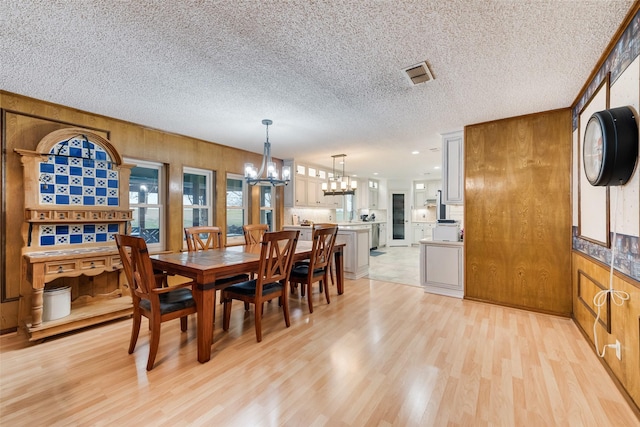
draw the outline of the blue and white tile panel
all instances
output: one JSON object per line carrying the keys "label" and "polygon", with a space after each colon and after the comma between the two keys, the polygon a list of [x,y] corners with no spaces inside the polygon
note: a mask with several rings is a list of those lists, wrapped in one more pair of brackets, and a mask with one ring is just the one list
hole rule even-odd
{"label": "blue and white tile panel", "polygon": [[109,242],[115,241],[115,235],[119,233],[119,224],[52,224],[50,225],[43,225],[39,227],[39,240],[40,246],[66,245]]}
{"label": "blue and white tile panel", "polygon": [[101,147],[85,140],[75,138],[67,142],[59,143],[51,149],[48,160],[39,164],[39,200],[41,205],[80,206],[101,206],[110,207],[119,206],[119,174],[117,170],[113,170],[111,160],[107,152]]}

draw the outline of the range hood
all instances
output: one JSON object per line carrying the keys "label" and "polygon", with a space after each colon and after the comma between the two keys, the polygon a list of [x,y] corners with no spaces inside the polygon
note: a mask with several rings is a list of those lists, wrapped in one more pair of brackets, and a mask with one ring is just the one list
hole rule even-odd
{"label": "range hood", "polygon": [[424,202],[423,206],[429,207],[433,207],[437,205],[437,199],[433,198],[434,199],[428,199]]}

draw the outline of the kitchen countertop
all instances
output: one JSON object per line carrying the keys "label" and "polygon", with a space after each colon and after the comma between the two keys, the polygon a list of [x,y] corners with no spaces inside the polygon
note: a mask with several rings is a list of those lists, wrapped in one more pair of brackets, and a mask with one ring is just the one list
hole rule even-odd
{"label": "kitchen countertop", "polygon": [[[342,222],[336,223],[339,227],[358,226],[364,226],[374,224],[379,224],[386,223],[386,221],[369,221],[365,222],[361,221],[354,221],[352,222]],[[297,224],[298,225],[285,224],[286,227],[297,227],[302,228],[302,229],[311,227],[311,224],[307,225]]]}
{"label": "kitchen countertop", "polygon": [[463,246],[464,241],[436,241],[424,239],[419,240],[420,245],[421,244],[427,245],[446,246]]}

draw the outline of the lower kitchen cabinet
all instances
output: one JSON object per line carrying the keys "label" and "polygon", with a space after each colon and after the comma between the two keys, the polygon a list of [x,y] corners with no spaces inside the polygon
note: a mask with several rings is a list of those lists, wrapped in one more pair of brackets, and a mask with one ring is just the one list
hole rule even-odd
{"label": "lower kitchen cabinet", "polygon": [[428,240],[432,240],[433,230],[434,224],[425,222],[419,222],[413,223],[412,230],[412,244],[416,245],[420,244],[420,241],[425,239]]}
{"label": "lower kitchen cabinet", "polygon": [[464,294],[464,249],[463,242],[454,242],[432,241],[422,240],[420,243],[420,271],[421,283],[426,292],[454,297],[463,298]]}
{"label": "lower kitchen cabinet", "polygon": [[379,247],[383,247],[387,245],[387,224],[385,223],[380,223],[379,226]]}

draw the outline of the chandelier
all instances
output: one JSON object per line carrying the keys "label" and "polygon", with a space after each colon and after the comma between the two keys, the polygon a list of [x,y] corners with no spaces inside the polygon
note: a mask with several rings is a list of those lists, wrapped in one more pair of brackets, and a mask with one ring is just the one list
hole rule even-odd
{"label": "chandelier", "polygon": [[[333,161],[333,174],[329,177],[328,182],[322,183],[322,189],[325,196],[342,195],[354,195],[357,187],[357,181],[351,179],[351,177],[345,175],[345,160],[346,154],[332,155]],[[340,159],[340,163],[342,164],[342,172],[336,169],[336,159]]]}
{"label": "chandelier", "polygon": [[[263,119],[262,124],[266,126],[266,140],[264,144],[264,152],[261,166],[258,172],[252,163],[245,163],[244,168],[244,176],[246,181],[249,185],[264,184],[269,184],[275,186],[281,186],[286,185],[290,182],[291,176],[291,168],[285,165],[282,169],[282,177],[280,180],[278,171],[275,162],[272,161],[271,152],[271,146],[269,141],[268,128],[273,122],[269,119]],[[262,175],[266,172],[266,175]]]}

